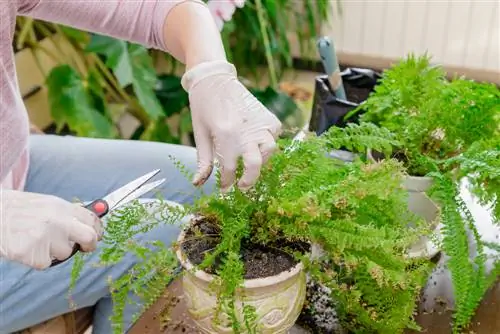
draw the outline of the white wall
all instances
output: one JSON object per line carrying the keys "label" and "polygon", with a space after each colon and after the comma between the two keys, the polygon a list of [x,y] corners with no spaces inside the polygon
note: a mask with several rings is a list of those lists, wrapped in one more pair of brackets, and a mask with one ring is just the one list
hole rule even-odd
{"label": "white wall", "polygon": [[483,70],[500,75],[500,9],[499,0],[341,0],[342,13],[338,13],[336,3],[332,0],[332,23],[323,31],[334,39],[338,52],[347,54],[389,58],[393,59],[403,57],[409,52],[422,53],[426,51],[433,56],[433,61],[450,67]]}

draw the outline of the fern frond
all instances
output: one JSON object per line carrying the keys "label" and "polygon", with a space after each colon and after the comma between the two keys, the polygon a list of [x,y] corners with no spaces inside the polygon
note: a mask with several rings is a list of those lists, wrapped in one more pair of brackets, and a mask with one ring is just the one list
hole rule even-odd
{"label": "fern frond", "polygon": [[481,141],[474,144],[467,151],[460,155],[446,160],[442,163],[449,169],[456,169],[456,178],[459,179],[466,177],[471,184],[471,192],[476,195],[480,203],[484,206],[491,206],[493,213],[496,222],[500,224],[500,142],[487,141],[487,143]]}
{"label": "fern frond", "polygon": [[322,135],[325,139],[328,147],[332,149],[336,149],[345,148],[351,152],[362,153],[366,153],[368,149],[384,153],[386,156],[390,156],[394,148],[400,146],[400,142],[396,140],[396,136],[387,129],[385,128],[381,128],[371,123],[364,123],[358,124],[352,123],[348,123],[346,127],[342,128],[338,127],[332,127]]}
{"label": "fern frond", "polygon": [[[486,291],[490,287],[491,281],[486,274],[485,269],[487,258],[484,252],[484,244],[474,224],[473,218],[466,205],[461,198],[456,185],[451,179],[441,176],[435,178],[436,182],[431,191],[433,198],[437,199],[441,205],[443,229],[443,250],[449,257],[447,265],[452,277],[452,282],[456,303],[454,313],[454,332],[458,333],[468,325]],[[475,242],[477,255],[473,259],[469,245],[468,234],[470,230]]]}
{"label": "fern frond", "polygon": [[178,272],[179,265],[174,251],[166,247],[159,242],[153,242],[144,244],[134,243],[129,243],[128,247],[129,256],[135,256],[138,260],[134,266],[124,275],[114,280],[110,279],[109,283],[113,304],[113,311],[111,319],[114,334],[120,334],[124,333],[123,322],[124,310],[128,304],[134,304],[139,306],[140,311],[134,315],[134,321],[163,294],[167,286],[175,277]]}

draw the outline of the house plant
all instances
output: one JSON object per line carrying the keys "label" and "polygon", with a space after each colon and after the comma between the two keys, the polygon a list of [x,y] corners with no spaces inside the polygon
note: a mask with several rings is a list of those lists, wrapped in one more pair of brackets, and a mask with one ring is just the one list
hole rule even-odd
{"label": "house plant", "polygon": [[[400,144],[390,156],[402,162],[410,175],[405,180],[405,187],[411,191],[427,192],[441,207],[442,239],[442,250],[450,257],[447,264],[451,273],[456,302],[455,309],[454,330],[459,331],[466,327],[486,290],[497,280],[500,270],[498,259],[493,262],[493,267],[486,270],[487,257],[484,244],[478,232],[472,215],[460,195],[463,180],[468,179],[470,190],[484,206],[491,208],[493,219],[497,224],[500,220],[499,186],[500,178],[500,90],[493,84],[475,82],[461,77],[447,80],[443,68],[430,64],[430,57],[426,55],[420,56],[411,55],[383,73],[383,77],[368,98],[346,118],[361,112],[360,121],[375,124],[392,132]],[[475,240],[477,255],[470,259],[468,255],[473,253],[468,241],[468,234]],[[375,159],[383,154],[372,152]]]}
{"label": "house plant", "polygon": [[[176,274],[176,252],[187,270],[184,275],[189,290],[201,282],[193,279],[201,274],[209,278],[201,288],[196,288],[195,294],[205,290],[215,304],[212,310],[203,310],[210,321],[197,320],[201,326],[211,326],[213,332],[224,333],[221,327],[232,333],[265,333],[266,322],[272,333],[278,333],[292,325],[300,310],[280,309],[278,302],[273,310],[265,310],[253,303],[248,288],[253,279],[279,275],[288,277],[297,286],[289,291],[300,307],[305,286],[304,273],[328,289],[330,298],[335,300],[338,321],[342,328],[356,332],[401,333],[406,327],[417,328],[412,318],[420,292],[433,265],[428,259],[408,256],[408,251],[421,235],[430,232],[427,224],[408,209],[408,193],[402,186],[404,171],[400,163],[393,159],[374,162],[362,156],[350,163],[330,158],[327,154],[332,144],[328,136],[311,136],[302,142],[280,141],[280,149],[263,168],[259,181],[252,190],[245,192],[234,189],[226,195],[215,194],[203,196],[193,204],[179,207],[161,201],[151,213],[139,204],[126,207],[113,214],[107,224],[104,240],[106,247],[102,259],[103,263],[116,262],[126,252],[133,252],[145,260],[125,276],[111,283],[114,301],[116,332],[121,333],[120,321],[127,294],[132,289],[145,298],[146,306],[162,293],[165,286]],[[185,216],[185,225],[179,242],[170,248],[156,244],[141,245],[131,241],[134,233],[161,224],[176,222]],[[362,125],[355,138],[348,132],[334,139],[382,151],[394,144],[390,134],[383,130],[376,133]],[[196,318],[201,312],[196,303],[192,303],[190,312]],[[78,277],[78,263],[72,276]],[[362,135],[369,130],[371,135]]]}

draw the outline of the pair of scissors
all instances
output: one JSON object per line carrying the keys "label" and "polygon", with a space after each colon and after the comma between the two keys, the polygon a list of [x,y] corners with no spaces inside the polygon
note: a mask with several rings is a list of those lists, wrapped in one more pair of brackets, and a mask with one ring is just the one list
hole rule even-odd
{"label": "pair of scissors", "polygon": [[[154,182],[146,183],[160,172],[159,168],[134,180],[104,197],[95,200],[85,206],[85,208],[91,211],[100,218],[104,217],[108,213],[113,210],[136,199],[150,191],[158,187],[165,182],[165,178]],[[71,254],[66,260],[58,260],[56,259],[52,261],[51,267],[66,261],[74,255],[80,250],[80,244],[75,243]]]}

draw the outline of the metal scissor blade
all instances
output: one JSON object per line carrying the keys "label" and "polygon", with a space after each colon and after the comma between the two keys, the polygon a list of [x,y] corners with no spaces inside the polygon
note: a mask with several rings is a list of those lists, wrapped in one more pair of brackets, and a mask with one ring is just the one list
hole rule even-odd
{"label": "metal scissor blade", "polygon": [[158,187],[165,182],[166,179],[160,179],[160,180],[149,183],[142,186],[125,198],[120,201],[114,208],[116,208],[124,205],[129,202],[134,200],[154,189]]}
{"label": "metal scissor blade", "polygon": [[157,169],[134,180],[122,187],[114,191],[103,198],[107,203],[110,210],[114,209],[119,203],[143,185],[160,172],[160,169]]}

